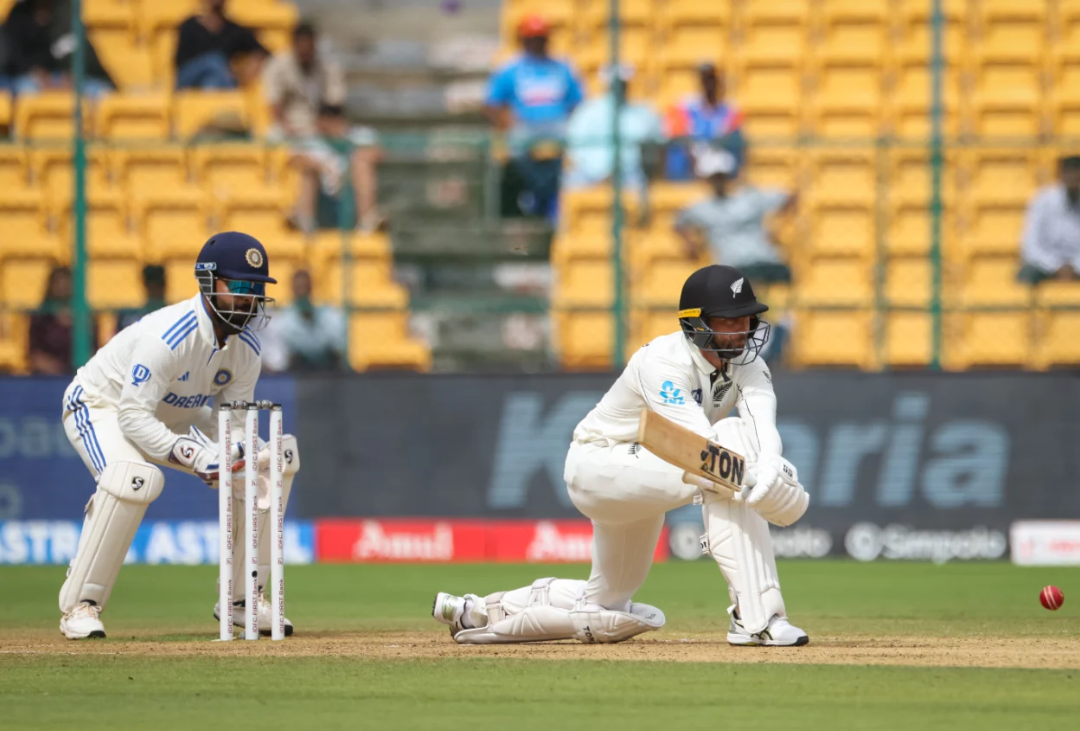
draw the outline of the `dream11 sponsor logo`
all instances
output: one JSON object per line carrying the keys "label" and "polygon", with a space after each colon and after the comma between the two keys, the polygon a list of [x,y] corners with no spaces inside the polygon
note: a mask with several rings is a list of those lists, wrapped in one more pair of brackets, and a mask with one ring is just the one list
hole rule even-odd
{"label": "dream11 sponsor logo", "polygon": [[920,530],[901,525],[890,525],[881,527],[873,523],[865,522],[853,525],[846,534],[844,544],[849,555],[856,560],[867,562],[881,558],[893,560],[930,560],[936,563],[943,563],[952,560],[999,559],[1005,554],[1008,545],[1005,533],[983,527],[976,527],[966,531]]}

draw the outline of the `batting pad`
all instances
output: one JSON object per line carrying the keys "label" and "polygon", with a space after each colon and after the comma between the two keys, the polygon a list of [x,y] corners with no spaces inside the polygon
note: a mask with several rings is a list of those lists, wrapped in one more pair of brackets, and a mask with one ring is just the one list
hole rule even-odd
{"label": "batting pad", "polygon": [[94,601],[100,608],[104,609],[133,539],[149,504],[158,498],[163,488],[163,475],[157,467],[147,463],[121,460],[108,464],[100,475],[96,492],[87,505],[83,528],[76,556],[69,567],[67,579],[61,589],[59,600],[60,611],[66,613],[83,601]]}
{"label": "batting pad", "polygon": [[460,644],[499,644],[573,639],[576,635],[576,629],[570,617],[570,610],[577,605],[584,593],[586,582],[579,580],[565,580],[553,578],[545,578],[534,581],[532,585],[511,591],[492,594],[485,598],[488,622],[485,627],[460,631],[453,638]]}
{"label": "batting pad", "polygon": [[743,502],[721,499],[706,493],[703,508],[703,515],[706,532],[704,538],[707,551],[717,562],[734,596],[740,618],[745,628],[752,634],[764,631],[773,615],[786,616],[767,521]]}

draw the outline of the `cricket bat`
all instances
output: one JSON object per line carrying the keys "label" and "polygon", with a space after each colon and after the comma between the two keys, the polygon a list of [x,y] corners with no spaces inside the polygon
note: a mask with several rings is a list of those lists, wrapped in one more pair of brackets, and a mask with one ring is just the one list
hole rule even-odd
{"label": "cricket bat", "polygon": [[648,409],[642,409],[640,417],[637,441],[648,450],[665,461],[688,472],[717,482],[738,493],[742,488],[746,466],[744,457],[683,427]]}

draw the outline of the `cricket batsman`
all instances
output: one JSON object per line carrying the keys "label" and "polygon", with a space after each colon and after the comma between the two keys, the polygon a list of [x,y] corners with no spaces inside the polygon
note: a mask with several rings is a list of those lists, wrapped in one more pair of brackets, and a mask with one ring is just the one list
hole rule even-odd
{"label": "cricket batsman", "polygon": [[[667,511],[701,501],[706,531],[702,542],[725,576],[731,601],[728,643],[745,646],[800,646],[809,643],[808,634],[788,622],[767,524],[790,526],[806,512],[810,498],[798,481],[796,468],[783,458],[781,440],[776,425],[776,401],[769,369],[758,356],[770,329],[759,317],[769,308],[756,300],[750,281],[734,267],[713,265],[694,272],[685,283],[681,293],[678,332],[656,338],[639,350],[606,395],[575,429],[563,473],[573,504],[593,522],[592,565],[589,581],[543,578],[526,587],[485,596],[436,594],[432,617],[450,627],[454,641],[465,645],[577,639],[584,642],[618,642],[663,626],[665,618],[660,609],[631,600],[646,579]],[[636,443],[640,412],[646,408],[747,458],[746,476],[740,493],[665,462]]]}
{"label": "cricket batsman", "polygon": [[[264,245],[249,235],[230,231],[211,237],[202,248],[193,270],[201,292],[191,299],[153,312],[115,335],[77,374],[64,394],[62,419],[67,436],[96,481],[96,491],[87,504],[79,545],[59,594],[60,630],[69,639],[104,638],[105,630],[101,617],[136,531],[148,507],[163,492],[162,466],[196,475],[213,488],[218,483],[217,417],[209,405],[213,401],[251,401],[260,372],[260,342],[251,329],[266,321],[266,284],[273,284]],[[244,480],[235,479],[234,484],[234,585],[243,585]],[[271,609],[260,588],[269,572],[271,542],[262,533],[269,520],[259,520],[259,630],[270,635]],[[286,502],[300,462],[294,436],[283,436],[283,453],[292,456],[284,468],[284,498]],[[245,469],[245,457],[268,472],[269,452],[260,441],[260,454],[251,456],[234,446],[234,472]],[[269,513],[268,476],[260,477],[259,508]],[[233,415],[234,444],[243,445],[243,414]],[[231,608],[234,625],[244,626],[243,599]],[[292,634],[292,624],[286,620],[286,634]]]}

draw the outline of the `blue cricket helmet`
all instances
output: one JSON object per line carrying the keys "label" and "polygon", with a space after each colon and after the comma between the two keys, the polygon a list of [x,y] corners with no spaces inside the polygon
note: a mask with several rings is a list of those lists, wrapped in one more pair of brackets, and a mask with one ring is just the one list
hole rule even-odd
{"label": "blue cricket helmet", "polygon": [[277,284],[276,280],[269,276],[268,257],[264,246],[256,239],[250,235],[238,232],[223,232],[213,236],[203,245],[196,262],[196,271],[211,271],[215,277],[224,279],[250,281]]}

